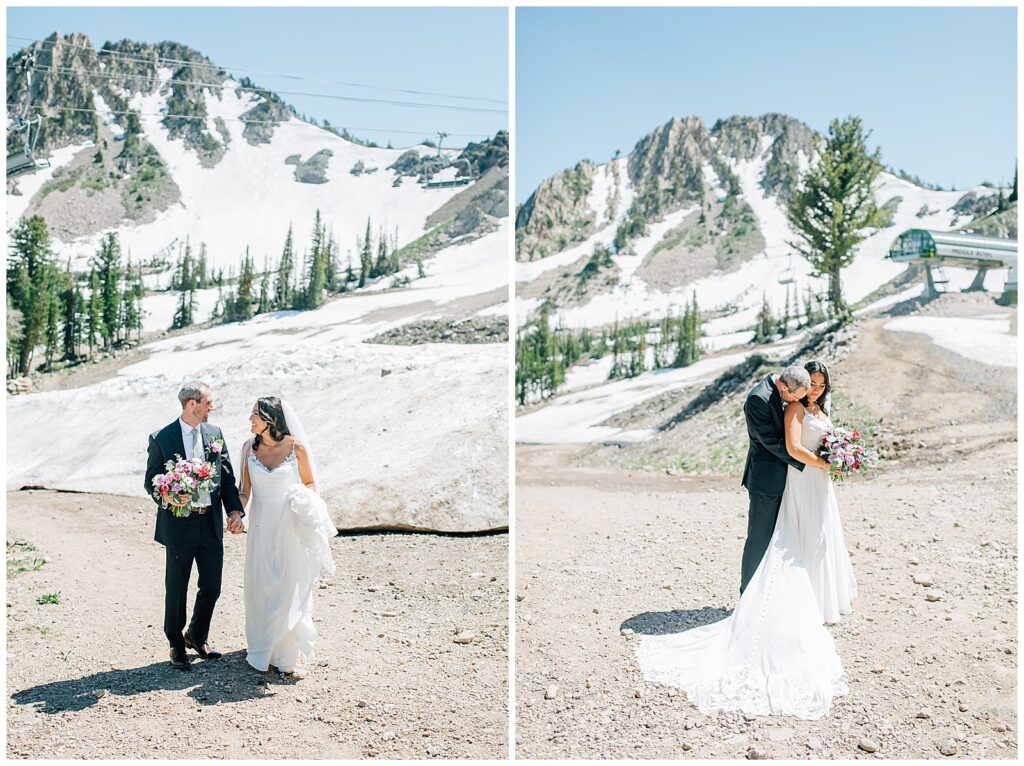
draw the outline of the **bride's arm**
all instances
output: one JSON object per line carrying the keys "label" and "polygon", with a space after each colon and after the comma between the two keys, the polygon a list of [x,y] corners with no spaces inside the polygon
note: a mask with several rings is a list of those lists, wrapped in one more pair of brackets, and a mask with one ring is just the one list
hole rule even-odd
{"label": "bride's arm", "polygon": [[244,443],[241,451],[242,455],[241,462],[241,480],[239,490],[239,499],[244,510],[248,505],[251,493],[251,483],[248,468],[248,457],[251,451],[252,440],[249,440]]}
{"label": "bride's arm", "polygon": [[316,488],[305,447],[300,442],[296,441],[294,447],[296,456],[298,461],[298,465],[301,481],[307,487],[316,492]]}
{"label": "bride's arm", "polygon": [[800,402],[791,402],[787,405],[784,417],[784,424],[786,439],[786,449],[790,456],[806,465],[824,470],[827,470],[829,466],[828,462],[805,447],[801,444],[803,412],[803,408]]}

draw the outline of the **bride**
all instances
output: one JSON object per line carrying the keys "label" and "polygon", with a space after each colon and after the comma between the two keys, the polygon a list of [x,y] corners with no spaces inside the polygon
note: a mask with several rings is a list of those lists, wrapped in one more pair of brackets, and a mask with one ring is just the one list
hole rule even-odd
{"label": "bride", "polygon": [[262,397],[256,401],[249,419],[254,437],[243,444],[240,497],[244,507],[253,499],[247,516],[249,520],[244,579],[244,598],[248,664],[256,670],[267,671],[271,665],[286,676],[293,673],[300,655],[307,661],[313,659],[316,634],[312,619],[312,597],[314,585],[322,570],[333,574],[334,568],[329,540],[338,532],[318,494],[316,462],[302,426],[291,405],[277,397]]}
{"label": "bride", "polygon": [[781,507],[769,547],[729,618],[677,634],[645,636],[637,647],[638,660],[645,679],[681,688],[705,715],[717,709],[737,710],[756,715],[790,715],[813,721],[826,713],[833,697],[848,693],[834,640],[822,623],[838,621],[840,614],[849,613],[856,594],[856,584],[840,526],[834,490],[823,460],[814,453],[830,426],[829,407],[831,383],[826,365],[814,360],[805,365],[812,379],[808,395],[801,401],[788,402],[784,418],[787,453],[807,466],[803,472],[789,466]]}

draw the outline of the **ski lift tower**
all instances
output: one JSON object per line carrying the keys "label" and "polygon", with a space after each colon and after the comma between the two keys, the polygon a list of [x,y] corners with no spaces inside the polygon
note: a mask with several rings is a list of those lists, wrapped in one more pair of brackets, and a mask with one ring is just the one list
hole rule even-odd
{"label": "ski lift tower", "polygon": [[10,179],[45,168],[50,167],[49,160],[35,157],[35,147],[38,140],[42,119],[40,115],[28,117],[31,100],[32,74],[34,62],[34,54],[28,54],[20,61],[20,67],[25,74],[25,102],[20,114],[15,117],[8,127],[8,133],[12,135],[18,132],[23,133],[22,149],[7,155],[6,179]]}

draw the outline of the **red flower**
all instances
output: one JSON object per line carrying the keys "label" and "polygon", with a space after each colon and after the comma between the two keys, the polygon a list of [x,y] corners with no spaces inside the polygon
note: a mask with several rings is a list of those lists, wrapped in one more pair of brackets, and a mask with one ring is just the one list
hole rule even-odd
{"label": "red flower", "polygon": [[858,431],[854,430],[852,436],[854,440],[855,440],[859,439],[859,435],[860,436]]}

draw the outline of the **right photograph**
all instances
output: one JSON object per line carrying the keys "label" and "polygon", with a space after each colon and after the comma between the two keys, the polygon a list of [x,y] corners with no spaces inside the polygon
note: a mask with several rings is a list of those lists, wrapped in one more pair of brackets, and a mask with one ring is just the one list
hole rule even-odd
{"label": "right photograph", "polygon": [[516,10],[515,283],[515,754],[526,759],[1017,759],[1017,735],[1017,268],[1017,8],[555,8]]}

